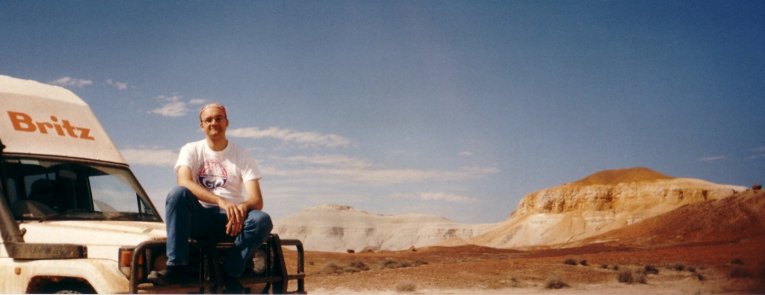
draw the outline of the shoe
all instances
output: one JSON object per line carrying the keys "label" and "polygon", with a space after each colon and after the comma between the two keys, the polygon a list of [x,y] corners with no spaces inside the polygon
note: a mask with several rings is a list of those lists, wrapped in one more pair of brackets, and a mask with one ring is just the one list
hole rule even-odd
{"label": "shoe", "polygon": [[222,293],[231,294],[242,294],[244,290],[244,288],[240,282],[238,278],[229,275],[224,272],[223,274],[223,278],[224,292]]}
{"label": "shoe", "polygon": [[176,284],[180,283],[182,278],[182,274],[179,266],[169,266],[165,269],[160,271],[153,271],[147,276],[147,280],[156,286],[163,286]]}

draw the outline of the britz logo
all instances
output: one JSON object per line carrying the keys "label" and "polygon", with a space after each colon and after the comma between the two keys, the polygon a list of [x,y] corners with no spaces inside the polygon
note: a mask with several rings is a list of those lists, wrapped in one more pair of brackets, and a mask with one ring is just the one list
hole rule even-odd
{"label": "britz logo", "polygon": [[74,126],[67,120],[61,120],[60,124],[57,116],[50,116],[50,122],[33,121],[32,117],[27,114],[19,112],[8,111],[9,118],[15,130],[25,132],[38,132],[42,134],[49,134],[49,131],[54,131],[59,136],[68,136],[74,138],[86,140],[95,140],[95,138],[90,135],[90,129]]}

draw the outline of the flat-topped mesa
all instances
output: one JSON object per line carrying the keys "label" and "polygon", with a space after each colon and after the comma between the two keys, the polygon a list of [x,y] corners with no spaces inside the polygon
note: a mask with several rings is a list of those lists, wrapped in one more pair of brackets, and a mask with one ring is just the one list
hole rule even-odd
{"label": "flat-topped mesa", "polygon": [[608,211],[617,212],[648,209],[652,207],[665,205],[674,206],[712,199],[717,199],[732,195],[739,187],[717,184],[702,180],[687,178],[675,178],[643,167],[600,171],[577,181],[534,192],[526,196],[520,203],[516,214],[553,213],[562,213],[574,211]]}

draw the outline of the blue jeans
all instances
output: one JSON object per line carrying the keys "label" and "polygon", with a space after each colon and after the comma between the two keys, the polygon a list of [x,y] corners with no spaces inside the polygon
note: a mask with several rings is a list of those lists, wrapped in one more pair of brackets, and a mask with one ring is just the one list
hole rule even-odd
{"label": "blue jeans", "polygon": [[[168,259],[167,265],[182,266],[188,264],[189,248],[188,239],[193,238],[206,238],[216,240],[226,239],[225,226],[228,220],[226,214],[220,211],[219,207],[206,208],[201,205],[191,191],[184,187],[179,186],[170,191],[166,200],[167,253]],[[234,246],[228,253],[224,259],[223,264],[224,271],[231,276],[238,277],[243,273],[247,259],[251,259],[252,251],[265,241],[273,227],[271,219],[267,213],[256,210],[252,210],[247,213],[242,230],[234,239]]]}

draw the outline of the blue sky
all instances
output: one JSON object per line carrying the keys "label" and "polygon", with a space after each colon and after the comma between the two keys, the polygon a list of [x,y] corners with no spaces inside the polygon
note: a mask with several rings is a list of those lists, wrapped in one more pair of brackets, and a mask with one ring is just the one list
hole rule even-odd
{"label": "blue sky", "polygon": [[277,219],[305,208],[328,203],[344,204],[378,214],[419,213],[441,215],[459,222],[483,223],[504,221],[525,194],[607,169],[643,166],[677,177],[690,177],[743,186],[765,182],[765,20],[765,1],[749,1],[1,1],[0,6],[0,74],[65,85],[89,103],[153,199],[160,204],[174,183],[172,166],[183,143],[203,138],[196,117],[200,103],[221,102],[229,107],[229,138],[250,150],[261,167],[266,209]]}

